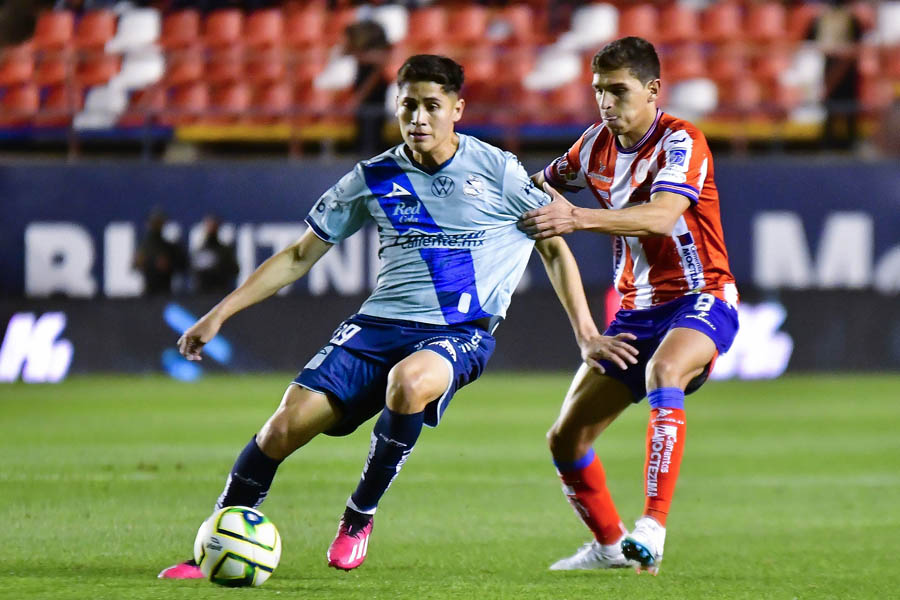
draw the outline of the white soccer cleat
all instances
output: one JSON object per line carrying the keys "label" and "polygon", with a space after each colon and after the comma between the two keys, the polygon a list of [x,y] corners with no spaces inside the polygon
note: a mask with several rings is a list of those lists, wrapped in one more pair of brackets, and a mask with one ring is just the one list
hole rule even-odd
{"label": "white soccer cleat", "polygon": [[636,569],[638,573],[646,571],[654,575],[658,574],[660,564],[663,557],[663,550],[666,532],[665,528],[654,519],[650,517],[644,516],[637,520],[633,532],[622,541],[622,552],[626,558],[637,563]]}
{"label": "white soccer cleat", "polygon": [[619,568],[630,567],[633,563],[627,560],[622,551],[620,542],[609,545],[601,545],[596,539],[583,545],[573,556],[558,560],[549,567],[550,570],[586,570]]}

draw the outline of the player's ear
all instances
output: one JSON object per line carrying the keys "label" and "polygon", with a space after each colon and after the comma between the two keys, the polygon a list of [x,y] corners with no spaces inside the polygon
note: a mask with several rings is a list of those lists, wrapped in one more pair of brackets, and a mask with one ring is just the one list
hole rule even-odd
{"label": "player's ear", "polygon": [[659,78],[649,81],[646,85],[646,89],[647,87],[649,93],[648,98],[648,102],[654,102],[658,101],[660,92],[661,82]]}
{"label": "player's ear", "polygon": [[454,108],[453,122],[457,122],[461,119],[465,106],[465,100],[462,98],[458,98],[455,103]]}

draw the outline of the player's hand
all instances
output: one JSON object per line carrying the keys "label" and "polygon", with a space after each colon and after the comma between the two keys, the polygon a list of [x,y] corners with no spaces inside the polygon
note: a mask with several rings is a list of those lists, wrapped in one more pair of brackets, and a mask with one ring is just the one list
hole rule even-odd
{"label": "player's hand", "polygon": [[599,361],[604,360],[611,361],[621,369],[626,370],[629,364],[637,364],[638,350],[628,343],[628,341],[637,339],[635,335],[628,333],[620,333],[615,336],[598,335],[580,343],[582,358],[588,366],[602,374],[606,371]]}
{"label": "player's hand", "polygon": [[542,188],[551,196],[552,200],[548,205],[524,213],[520,218],[517,224],[518,228],[533,239],[538,240],[570,233],[578,228],[574,215],[576,207],[545,181]]}
{"label": "player's hand", "polygon": [[178,339],[177,344],[179,352],[190,361],[197,361],[202,360],[202,352],[203,346],[213,338],[217,333],[221,326],[221,321],[210,315],[206,315],[199,320],[193,325]]}

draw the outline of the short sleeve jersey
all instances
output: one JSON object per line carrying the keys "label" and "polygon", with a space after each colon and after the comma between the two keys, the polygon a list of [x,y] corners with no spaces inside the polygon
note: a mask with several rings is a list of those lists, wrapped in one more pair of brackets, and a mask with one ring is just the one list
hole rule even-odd
{"label": "short sleeve jersey", "polygon": [[504,317],[512,295],[526,267],[534,242],[515,227],[520,214],[549,202],[549,196],[534,186],[517,157],[470,136],[461,135],[456,155],[432,172],[410,159],[403,144],[359,164],[316,202],[305,221],[322,240],[335,244],[355,232],[367,222],[374,222],[378,228],[380,266],[375,289],[359,310],[362,314],[434,324],[454,324],[495,316]]}
{"label": "short sleeve jersey", "polygon": [[690,201],[690,206],[679,218],[670,236],[615,236],[613,249],[615,284],[622,297],[622,306],[627,309],[652,307],[690,293],[709,293],[732,304],[738,301],[737,287],[730,271],[721,223],[718,192],[714,180],[713,160],[704,135],[691,123],[658,111],[654,123],[642,139],[631,148],[622,148],[616,137],[602,122],[592,125],[566,153],[549,164],[544,170],[546,181],[571,191],[588,188],[602,208],[616,210],[649,202],[652,194],[663,191],[683,195]]}

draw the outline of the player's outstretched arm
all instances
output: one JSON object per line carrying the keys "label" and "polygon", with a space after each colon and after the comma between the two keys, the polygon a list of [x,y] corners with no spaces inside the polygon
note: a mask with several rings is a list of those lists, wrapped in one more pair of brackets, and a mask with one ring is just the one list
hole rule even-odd
{"label": "player's outstretched arm", "polygon": [[269,297],[283,287],[303,277],[311,268],[333,245],[318,238],[311,230],[307,230],[298,240],[265,261],[251,274],[249,278],[202,317],[181,336],[177,343],[179,352],[189,360],[201,360],[202,347],[216,335],[223,323],[234,314]]}
{"label": "player's outstretched arm", "polygon": [[555,291],[568,316],[584,361],[591,367],[601,372],[605,371],[598,361],[605,359],[613,362],[623,369],[627,368],[627,364],[636,364],[637,350],[628,344],[627,340],[636,338],[631,334],[621,334],[611,337],[600,334],[592,317],[583,287],[578,266],[568,246],[562,238],[554,237],[537,242],[536,246]]}
{"label": "player's outstretched arm", "polygon": [[578,230],[588,230],[613,235],[638,236],[661,236],[670,235],[675,224],[682,213],[690,207],[690,200],[684,196],[669,192],[655,192],[648,203],[619,210],[595,209],[584,208],[573,205],[551,186],[545,182],[543,188],[553,199],[551,203],[525,213],[518,222],[518,228],[534,239],[539,240],[569,233]]}

